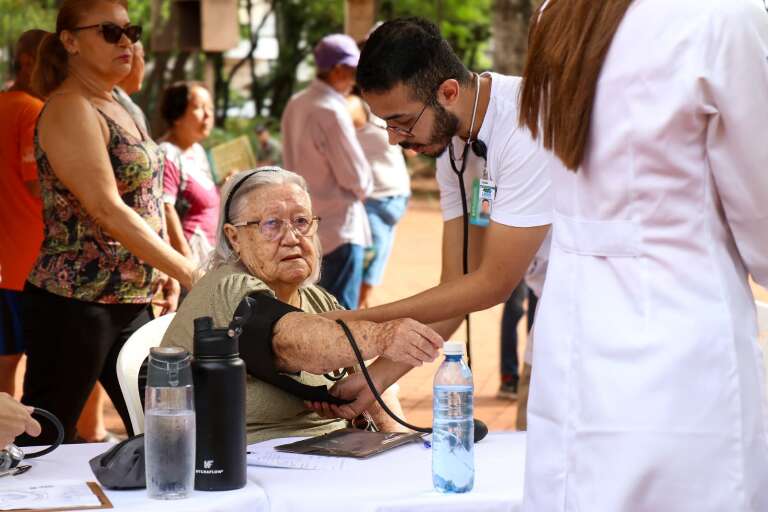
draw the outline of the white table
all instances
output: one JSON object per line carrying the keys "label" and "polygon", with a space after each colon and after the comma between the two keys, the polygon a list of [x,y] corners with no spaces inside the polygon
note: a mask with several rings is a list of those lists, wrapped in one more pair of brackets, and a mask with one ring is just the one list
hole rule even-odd
{"label": "white table", "polygon": [[[146,490],[116,491],[103,489],[116,510],[138,510],[148,512],[156,510],[166,512],[217,512],[234,511],[265,512],[270,510],[268,499],[262,488],[249,480],[245,488],[236,491],[216,492],[204,492],[194,491],[190,497],[182,500],[154,500],[147,497]],[[23,475],[0,478],[0,483],[8,485],[10,478],[19,483],[35,483],[54,480],[64,480],[97,481],[89,466],[88,461],[95,456],[108,450],[113,445],[110,443],[63,445],[50,454],[39,458],[26,460],[22,463],[34,466]]]}
{"label": "white table", "polygon": [[[418,444],[405,445],[366,460],[345,459],[341,470],[307,470],[248,467],[248,483],[244,489],[226,492],[196,492],[188,499],[172,501],[149,500],[145,491],[104,491],[117,510],[208,512],[229,511],[266,512],[320,511],[391,512],[409,511],[424,512],[517,512],[522,502],[525,449],[525,433],[492,433],[475,447],[476,476],[474,490],[466,494],[443,495],[433,491],[431,477],[431,451]],[[24,461],[34,467],[22,476],[2,478],[3,484],[8,483],[8,478],[29,483],[61,479],[96,481],[88,464],[89,459],[107,450],[111,444],[63,445],[48,456]],[[292,440],[282,439],[265,442],[269,446],[286,443]]]}
{"label": "white table", "polygon": [[[334,471],[279,469],[248,466],[248,476],[266,491],[273,512],[314,511],[396,512],[405,511],[428,512],[467,512],[471,511],[494,512],[514,512],[519,510],[522,502],[525,453],[525,433],[490,433],[487,438],[475,445],[475,485],[472,492],[464,494],[443,495],[434,491],[431,478],[431,451],[418,444],[405,445],[366,460],[345,459],[342,470]],[[290,441],[283,439],[265,442],[271,446]]]}

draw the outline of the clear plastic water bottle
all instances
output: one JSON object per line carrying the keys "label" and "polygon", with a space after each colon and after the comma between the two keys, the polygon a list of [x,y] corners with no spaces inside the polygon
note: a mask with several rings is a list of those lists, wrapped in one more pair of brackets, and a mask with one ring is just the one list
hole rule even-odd
{"label": "clear plastic water bottle", "polygon": [[155,347],[150,350],[145,407],[145,462],[147,491],[150,498],[159,499],[179,499],[187,497],[192,491],[194,484],[195,454],[196,438],[192,377],[190,365],[191,359],[189,352],[179,347]]}
{"label": "clear plastic water bottle", "polygon": [[443,345],[445,359],[437,371],[434,382],[432,451],[432,467],[433,485],[437,491],[445,493],[462,493],[470,491],[474,484],[474,447],[473,396],[474,389],[471,371],[463,359],[464,351],[464,343],[448,341]]}

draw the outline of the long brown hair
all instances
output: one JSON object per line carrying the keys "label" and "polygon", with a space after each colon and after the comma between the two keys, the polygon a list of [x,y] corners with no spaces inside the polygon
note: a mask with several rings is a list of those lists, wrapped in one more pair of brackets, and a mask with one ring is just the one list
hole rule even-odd
{"label": "long brown hair", "polygon": [[62,31],[75,29],[80,23],[81,19],[86,12],[97,4],[103,2],[110,2],[119,4],[127,9],[127,0],[63,0],[57,15],[56,31],[45,36],[38,49],[35,67],[32,78],[32,87],[40,97],[46,97],[64,81],[68,74],[68,61],[69,55],[60,39]]}
{"label": "long brown hair", "polygon": [[591,116],[598,77],[613,38],[632,0],[551,0],[534,15],[529,33],[529,48],[524,70],[519,120],[521,126],[527,126],[535,138],[542,132],[544,147],[553,151],[569,169],[576,171],[583,160],[590,128]]}

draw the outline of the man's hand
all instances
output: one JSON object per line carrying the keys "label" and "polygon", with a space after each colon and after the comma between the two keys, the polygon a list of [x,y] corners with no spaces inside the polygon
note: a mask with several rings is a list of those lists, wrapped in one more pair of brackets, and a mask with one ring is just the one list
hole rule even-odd
{"label": "man's hand", "polygon": [[[327,418],[343,418],[348,420],[352,420],[370,407],[374,403],[375,399],[362,373],[355,373],[337,383],[330,389],[330,393],[335,396],[347,400],[354,400],[349,404],[339,405],[331,404],[324,402],[305,402],[306,407],[312,410],[321,416]],[[374,379],[374,384],[381,393],[380,384]]]}
{"label": "man's hand", "polygon": [[378,338],[381,355],[393,361],[407,364],[413,367],[421,366],[425,362],[431,362],[437,357],[444,342],[441,336],[427,326],[408,318],[404,318],[383,323],[379,325],[376,334]]}
{"label": "man's hand", "polygon": [[163,294],[163,298],[154,300],[153,305],[161,308],[160,317],[166,314],[177,310],[180,293],[180,286],[178,281],[167,276],[163,275],[158,281],[157,290],[161,290]]}
{"label": "man's hand", "polygon": [[6,393],[0,393],[0,449],[5,447],[13,441],[15,437],[25,432],[31,436],[36,437],[41,433],[41,426],[31,415],[33,408],[22,405]]}

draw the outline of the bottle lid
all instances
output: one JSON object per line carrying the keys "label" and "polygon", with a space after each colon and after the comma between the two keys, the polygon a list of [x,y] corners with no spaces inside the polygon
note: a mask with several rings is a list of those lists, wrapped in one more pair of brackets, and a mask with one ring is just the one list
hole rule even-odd
{"label": "bottle lid", "polygon": [[464,342],[458,341],[446,341],[443,346],[443,350],[445,355],[463,355],[465,352],[465,346]]}
{"label": "bottle lid", "polygon": [[237,357],[239,354],[239,347],[238,338],[239,334],[229,329],[213,329],[213,322],[211,317],[201,317],[194,320],[194,338],[193,342],[195,358],[220,358]]}
{"label": "bottle lid", "polygon": [[171,346],[151,347],[148,366],[147,387],[174,387],[192,385],[192,379],[190,365],[191,358],[189,352],[185,349],[181,347]]}
{"label": "bottle lid", "polygon": [[158,361],[179,363],[189,356],[188,351],[182,347],[170,346],[162,346],[158,347],[150,347],[150,354],[152,358]]}

